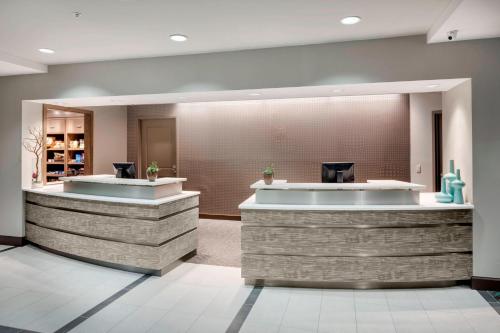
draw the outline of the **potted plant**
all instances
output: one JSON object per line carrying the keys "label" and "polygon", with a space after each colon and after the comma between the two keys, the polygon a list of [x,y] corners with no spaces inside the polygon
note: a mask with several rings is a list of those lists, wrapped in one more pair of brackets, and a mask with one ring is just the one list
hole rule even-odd
{"label": "potted plant", "polygon": [[149,165],[146,171],[147,176],[149,181],[152,182],[153,182],[157,179],[158,175],[159,169],[158,165],[156,161],[152,161]]}
{"label": "potted plant", "polygon": [[43,183],[40,179],[40,173],[39,166],[41,161],[43,145],[44,142],[43,137],[43,133],[41,128],[33,128],[28,128],[28,136],[23,141],[23,145],[26,150],[34,155],[31,178],[32,177],[32,188],[38,188],[43,186]]}
{"label": "potted plant", "polygon": [[272,165],[268,166],[263,170],[263,175],[264,181],[266,185],[271,185],[273,181],[274,173],[274,166]]}

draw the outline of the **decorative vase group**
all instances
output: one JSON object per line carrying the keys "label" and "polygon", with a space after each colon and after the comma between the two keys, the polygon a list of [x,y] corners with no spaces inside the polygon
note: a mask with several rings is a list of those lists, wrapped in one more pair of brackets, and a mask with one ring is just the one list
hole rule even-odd
{"label": "decorative vase group", "polygon": [[449,167],[449,172],[442,177],[441,182],[441,191],[435,195],[437,202],[443,203],[447,203],[464,204],[463,189],[465,182],[461,178],[461,173],[460,169],[455,169],[454,160],[450,160]]}

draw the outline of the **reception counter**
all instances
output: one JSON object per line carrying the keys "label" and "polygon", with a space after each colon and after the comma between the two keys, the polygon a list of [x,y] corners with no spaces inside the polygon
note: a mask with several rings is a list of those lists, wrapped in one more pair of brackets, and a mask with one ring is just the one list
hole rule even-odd
{"label": "reception counter", "polygon": [[292,184],[282,181],[275,181],[271,186],[258,182],[250,186],[257,192],[240,205],[242,220],[242,275],[248,284],[369,288],[376,287],[437,286],[450,285],[462,280],[470,280],[472,273],[472,205],[440,204],[435,202],[433,193],[420,193],[424,186],[396,181],[372,181],[360,184]]}
{"label": "reception counter", "polygon": [[167,271],[170,265],[180,258],[195,253],[197,246],[197,237],[199,192],[182,191],[183,178],[165,178],[153,183],[144,180],[126,179],[116,179],[110,175],[63,178],[64,184],[47,186],[43,188],[25,190],[25,205],[26,237],[28,241],[50,251],[99,264],[148,274],[161,275]]}

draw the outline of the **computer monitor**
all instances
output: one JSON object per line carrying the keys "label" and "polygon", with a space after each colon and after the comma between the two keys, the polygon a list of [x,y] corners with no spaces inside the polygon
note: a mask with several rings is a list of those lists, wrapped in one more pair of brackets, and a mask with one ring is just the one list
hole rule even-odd
{"label": "computer monitor", "polygon": [[135,179],[136,177],[136,172],[135,163],[133,162],[116,162],[112,164],[114,168],[116,173],[116,178],[128,178]]}
{"label": "computer monitor", "polygon": [[322,183],[354,183],[355,178],[354,171],[354,162],[323,162],[322,165]]}

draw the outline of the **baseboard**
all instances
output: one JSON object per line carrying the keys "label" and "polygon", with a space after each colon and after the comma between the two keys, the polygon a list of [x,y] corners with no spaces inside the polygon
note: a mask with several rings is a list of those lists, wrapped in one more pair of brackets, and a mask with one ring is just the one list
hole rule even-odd
{"label": "baseboard", "polygon": [[473,276],[471,280],[471,285],[472,289],[480,290],[499,291],[500,291],[500,278],[495,278],[481,277]]}
{"label": "baseboard", "polygon": [[1,245],[22,246],[26,244],[26,240],[25,237],[6,236],[0,235],[0,245]]}
{"label": "baseboard", "polygon": [[237,215],[233,215],[215,214],[199,214],[199,218],[204,219],[213,219],[226,220],[230,220],[241,221],[241,216]]}

